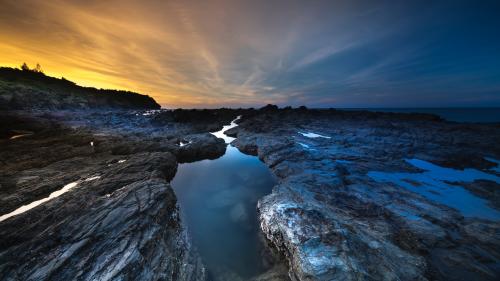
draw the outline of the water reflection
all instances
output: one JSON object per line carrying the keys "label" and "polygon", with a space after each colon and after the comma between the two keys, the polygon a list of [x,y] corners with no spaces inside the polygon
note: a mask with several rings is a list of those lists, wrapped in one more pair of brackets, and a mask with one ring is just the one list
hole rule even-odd
{"label": "water reflection", "polygon": [[234,147],[229,145],[224,156],[215,160],[205,160],[193,163],[181,164],[172,183],[181,207],[184,218],[187,223],[194,242],[198,249],[208,269],[216,280],[222,279],[217,275],[236,275],[243,278],[248,278],[261,273],[266,269],[262,261],[261,254],[263,247],[259,238],[259,226],[256,208],[258,199],[271,192],[274,180],[268,168],[256,157],[243,154]]}
{"label": "water reflection", "polygon": [[408,163],[425,171],[421,173],[392,172],[385,172],[373,171],[368,173],[368,176],[379,182],[391,182],[412,191],[420,194],[429,199],[459,210],[464,216],[471,217],[477,217],[496,221],[500,221],[500,212],[487,204],[487,201],[474,195],[466,189],[458,185],[461,183],[470,183],[476,180],[487,180],[500,183],[500,177],[474,169],[457,170],[438,166],[429,162],[417,159],[406,159]]}
{"label": "water reflection", "polygon": [[237,126],[239,125],[235,122],[241,118],[241,116],[239,116],[235,119],[228,125],[223,126],[223,128],[219,131],[211,133],[212,134],[217,137],[220,138],[224,139],[225,143],[230,144],[235,138],[228,136],[224,133],[228,130]]}

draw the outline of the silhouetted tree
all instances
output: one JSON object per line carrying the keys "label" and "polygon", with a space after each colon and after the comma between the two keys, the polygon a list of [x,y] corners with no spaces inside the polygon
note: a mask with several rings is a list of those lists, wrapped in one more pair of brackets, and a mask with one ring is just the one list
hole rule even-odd
{"label": "silhouetted tree", "polygon": [[38,62],[35,67],[36,68],[29,68],[29,66],[25,63],[24,62],[21,66],[21,70],[30,72],[43,74],[43,71],[41,66]]}
{"label": "silhouetted tree", "polygon": [[35,69],[33,69],[34,72],[43,73],[43,71],[40,64],[38,63],[37,62]]}
{"label": "silhouetted tree", "polygon": [[30,69],[26,63],[24,62],[21,66],[21,70],[26,71],[30,71]]}

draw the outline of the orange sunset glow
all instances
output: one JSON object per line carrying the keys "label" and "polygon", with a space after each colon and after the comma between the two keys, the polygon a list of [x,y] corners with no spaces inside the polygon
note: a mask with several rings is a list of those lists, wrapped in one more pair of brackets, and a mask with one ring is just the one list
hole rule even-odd
{"label": "orange sunset glow", "polygon": [[70,1],[0,0],[0,66],[18,67],[24,62],[31,66],[40,63],[45,73],[57,77],[63,76],[81,85],[128,90],[150,95],[165,108],[200,108],[261,106],[267,104],[318,107],[402,107],[479,106],[499,104],[497,79],[491,78],[498,74],[497,40],[485,38],[496,38],[496,17],[493,13],[479,13],[480,6],[460,2],[452,9],[440,3],[429,5],[416,1],[409,3],[377,3],[373,1],[315,1],[311,4],[296,0],[248,1],[239,0],[99,1]]}
{"label": "orange sunset glow", "polygon": [[[216,29],[223,28],[216,19],[231,16],[229,11],[217,10],[210,6],[189,4],[185,1],[159,1],[154,6],[135,2],[118,1],[114,4],[97,1],[93,4],[86,1],[3,1],[0,19],[0,65],[18,67],[23,61],[31,65],[40,63],[48,75],[59,77],[63,76],[81,85],[108,88],[125,89],[149,94],[161,104],[170,106],[195,107],[203,105],[210,107],[220,103],[219,97],[224,95],[225,104],[251,104],[255,102],[253,95],[254,87],[246,77],[237,77],[227,81],[221,74],[221,56],[216,56],[215,52],[230,54],[226,48],[224,38],[214,38],[211,32],[200,28]],[[243,45],[257,38],[240,38]]]}
{"label": "orange sunset glow", "polygon": [[500,281],[500,5],[498,0],[0,0],[0,281],[117,281],[323,281],[328,280],[397,281]]}

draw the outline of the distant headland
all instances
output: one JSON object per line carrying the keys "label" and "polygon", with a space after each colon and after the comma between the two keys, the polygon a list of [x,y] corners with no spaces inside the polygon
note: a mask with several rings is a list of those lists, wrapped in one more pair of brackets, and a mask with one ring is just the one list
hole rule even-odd
{"label": "distant headland", "polygon": [[101,89],[80,86],[75,83],[64,78],[57,78],[48,76],[43,73],[41,66],[37,64],[36,68],[30,68],[24,63],[20,68],[0,67],[0,109],[17,109],[21,110],[32,109],[87,109],[91,108],[98,109],[159,109],[161,107],[152,97],[134,92],[121,90],[105,89]]}

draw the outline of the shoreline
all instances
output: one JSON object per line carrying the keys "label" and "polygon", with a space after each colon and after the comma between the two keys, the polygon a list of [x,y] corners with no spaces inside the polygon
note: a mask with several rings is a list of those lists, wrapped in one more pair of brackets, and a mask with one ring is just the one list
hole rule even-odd
{"label": "shoreline", "polygon": [[[280,180],[271,194],[258,200],[262,230],[272,244],[286,256],[290,265],[290,275],[297,280],[331,278],[351,278],[364,275],[445,280],[446,276],[479,277],[491,281],[497,274],[487,259],[478,260],[467,255],[485,253],[496,257],[500,252],[498,240],[483,233],[500,228],[497,222],[465,217],[455,210],[443,206],[399,187],[370,181],[365,175],[370,171],[400,171],[419,172],[403,162],[403,157],[413,157],[455,169],[474,168],[484,171],[497,167],[483,158],[500,159],[500,151],[493,143],[500,135],[500,130],[496,125],[447,122],[433,115],[360,112],[348,112],[337,110],[277,109],[268,107],[260,110],[199,110],[163,111],[149,115],[135,115],[135,111],[58,112],[37,114],[16,112],[13,116],[20,128],[9,128],[4,125],[1,129],[34,131],[33,135],[10,140],[2,139],[2,158],[13,161],[2,169],[3,202],[1,215],[30,199],[40,199],[52,192],[64,181],[71,182],[98,173],[102,178],[83,183],[81,187],[13,219],[2,221],[0,253],[1,258],[0,276],[21,275],[28,280],[34,276],[50,276],[57,281],[70,276],[82,266],[76,261],[87,259],[85,253],[110,254],[101,245],[111,246],[115,238],[130,232],[131,228],[113,229],[94,229],[86,224],[94,215],[130,204],[137,210],[175,210],[175,202],[158,209],[157,200],[134,199],[133,190],[165,196],[172,193],[168,179],[174,176],[177,164],[222,156],[225,144],[208,133],[218,130],[238,115],[243,115],[239,125],[227,132],[230,137],[237,137],[233,144],[244,153],[258,156]],[[203,280],[203,267],[195,251],[190,249],[189,235],[182,231],[182,222],[176,219],[175,227],[159,228],[150,219],[143,223],[142,229],[153,229],[162,239],[182,241],[184,250],[162,249],[186,258],[192,271],[168,258],[184,277],[178,280]],[[145,264],[140,255],[133,254],[125,267],[112,273],[125,278],[150,278],[167,274],[154,260]],[[74,269],[66,265],[40,275],[48,260],[41,259],[34,264],[21,252],[21,248],[32,249],[43,256],[56,255],[56,261],[72,264]],[[480,182],[462,187],[483,198],[498,200],[492,193],[496,183]],[[76,244],[67,234],[85,230],[98,239],[92,243]],[[435,262],[442,255],[460,260],[468,267],[459,269],[445,261]],[[144,271],[131,271],[124,269],[139,263],[145,268],[155,269],[155,275],[146,276]],[[74,209],[84,200],[90,211]],[[42,238],[52,242],[42,247],[34,247]],[[28,232],[19,237],[14,230],[21,226]],[[41,233],[58,233],[59,237],[37,237]],[[158,251],[148,247],[141,250],[152,255]],[[104,271],[82,272],[103,277]],[[458,230],[459,239],[450,239],[451,232]],[[325,258],[311,264],[318,252]],[[5,198],[18,198],[15,204],[6,202]],[[70,214],[71,221],[57,221]],[[112,260],[118,264],[121,251]],[[20,187],[23,193],[12,191]],[[128,183],[124,189],[123,176]],[[477,268],[484,268],[478,276]],[[154,183],[162,178],[163,184]],[[129,228],[133,223],[123,223]]]}

